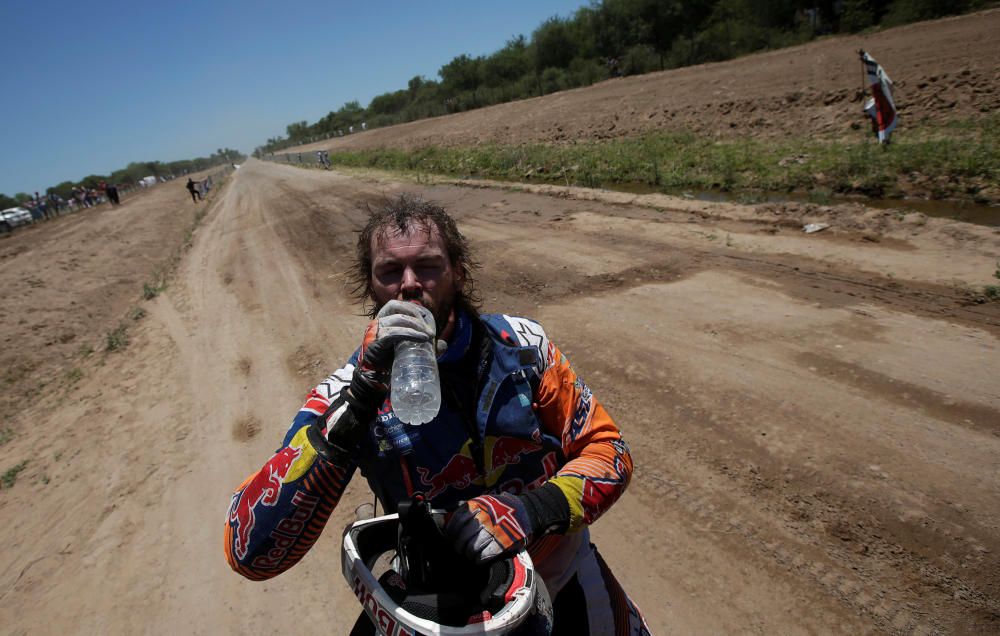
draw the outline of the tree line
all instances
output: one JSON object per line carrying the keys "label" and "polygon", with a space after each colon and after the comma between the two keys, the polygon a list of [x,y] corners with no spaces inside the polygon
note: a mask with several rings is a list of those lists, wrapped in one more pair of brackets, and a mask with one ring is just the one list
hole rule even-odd
{"label": "tree line", "polygon": [[585,86],[618,75],[633,75],[707,62],[722,61],[753,52],[799,44],[825,34],[853,33],[877,27],[887,27],[975,10],[994,3],[987,0],[595,0],[566,18],[551,17],[536,28],[529,38],[519,34],[489,56],[459,55],[438,70],[436,80],[415,75],[405,88],[375,96],[365,109],[354,99],[310,125],[304,120],[287,125],[285,135],[271,138],[255,150],[255,157],[299,144],[344,134],[366,122],[368,128],[392,125]]}
{"label": "tree line", "polygon": [[[210,156],[169,162],[154,161],[132,162],[125,167],[115,171],[108,175],[89,175],[77,181],[65,181],[46,189],[45,194],[56,194],[66,199],[70,198],[75,187],[82,187],[86,189],[97,189],[101,181],[109,184],[134,185],[141,179],[148,176],[171,178],[219,165],[245,161],[245,156],[236,150],[228,148],[220,148]],[[12,197],[5,194],[0,194],[0,209],[14,207],[31,198],[32,193],[19,192]]]}

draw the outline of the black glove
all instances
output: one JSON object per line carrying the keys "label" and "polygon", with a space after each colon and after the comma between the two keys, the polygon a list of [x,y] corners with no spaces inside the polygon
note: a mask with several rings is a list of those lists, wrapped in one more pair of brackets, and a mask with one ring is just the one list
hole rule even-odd
{"label": "black glove", "polygon": [[569,526],[570,514],[568,501],[557,485],[547,482],[537,489],[521,495],[502,493],[482,495],[463,503],[447,517],[444,533],[452,540],[457,551],[473,563],[482,564],[495,559],[509,557],[523,549],[535,539],[550,533],[564,533]]}

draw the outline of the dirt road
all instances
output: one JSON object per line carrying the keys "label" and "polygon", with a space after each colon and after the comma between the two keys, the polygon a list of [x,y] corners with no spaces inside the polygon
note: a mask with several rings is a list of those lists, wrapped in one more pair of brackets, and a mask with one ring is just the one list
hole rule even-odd
{"label": "dirt road", "polygon": [[[228,571],[222,553],[222,520],[232,489],[274,451],[307,390],[350,355],[365,322],[346,294],[342,277],[366,203],[407,189],[440,202],[455,213],[484,265],[477,277],[486,308],[540,319],[626,433],[636,461],[635,478],[625,497],[594,528],[595,541],[658,633],[913,633],[996,632],[1000,627],[1000,341],[1000,303],[971,304],[956,286],[988,282],[1000,244],[1000,235],[983,227],[855,209],[740,207],[572,190],[530,192],[488,187],[422,186],[250,161],[219,191],[167,291],[147,303],[125,351],[92,354],[72,383],[57,375],[40,397],[8,416],[0,470],[28,460],[16,483],[0,492],[0,622],[7,633],[256,633],[344,633],[359,609],[339,574],[339,532],[370,494],[356,478],[317,546],[300,564],[274,581],[253,584]],[[23,294],[73,316],[74,289],[91,275],[66,271],[66,291],[29,286]],[[101,254],[105,279],[136,271],[134,261],[91,239],[89,249]],[[801,219],[837,216],[839,227],[811,236],[800,232]],[[168,228],[182,228],[171,198],[147,209]],[[56,240],[32,247],[40,260],[61,253]],[[5,268],[4,288],[18,272]]]}

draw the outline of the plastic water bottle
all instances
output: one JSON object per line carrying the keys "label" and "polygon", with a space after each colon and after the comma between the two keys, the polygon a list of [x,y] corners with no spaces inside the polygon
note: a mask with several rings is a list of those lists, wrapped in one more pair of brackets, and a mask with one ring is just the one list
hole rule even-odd
{"label": "plastic water bottle", "polygon": [[[418,425],[428,422],[436,416],[440,408],[441,398],[438,369],[433,342],[423,342],[403,341],[396,346],[390,381],[391,392],[390,399],[393,410],[400,421],[412,425]],[[422,312],[431,313],[421,307]]]}

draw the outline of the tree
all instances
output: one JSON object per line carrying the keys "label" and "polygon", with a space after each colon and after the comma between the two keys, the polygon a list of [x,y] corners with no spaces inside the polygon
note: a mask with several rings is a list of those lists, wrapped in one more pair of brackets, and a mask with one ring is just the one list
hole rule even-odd
{"label": "tree", "polygon": [[545,21],[533,34],[533,39],[535,71],[540,74],[547,68],[553,67],[562,69],[566,69],[576,54],[576,47],[566,20],[556,17],[552,17]]}
{"label": "tree", "polygon": [[75,185],[72,181],[65,181],[55,186],[49,187],[46,191],[47,194],[56,194],[66,199],[70,198],[72,195],[72,190]]}
{"label": "tree", "polygon": [[875,14],[873,9],[869,0],[845,0],[842,13],[840,17],[840,31],[852,32],[857,32],[875,24]]}
{"label": "tree", "polygon": [[427,80],[421,76],[415,76],[408,81],[407,90],[408,90],[411,102],[416,100],[421,90],[426,84]]}
{"label": "tree", "polygon": [[407,90],[400,90],[390,93],[384,93],[373,98],[367,109],[368,113],[374,115],[384,115],[395,114],[403,110],[410,101],[410,92]]}
{"label": "tree", "polygon": [[510,39],[502,49],[483,59],[481,71],[483,85],[494,88],[513,83],[517,81],[531,70],[531,61],[529,55],[528,45],[523,35],[519,35],[514,38]]}
{"label": "tree", "polygon": [[308,135],[309,131],[309,127],[307,121],[303,120],[301,121],[292,123],[286,126],[286,133],[290,141],[297,141],[305,139]]}
{"label": "tree", "polygon": [[455,58],[439,70],[439,74],[442,79],[442,85],[451,96],[455,97],[465,92],[471,92],[473,105],[477,104],[476,91],[480,84],[480,74],[481,58],[472,58],[464,54]]}

